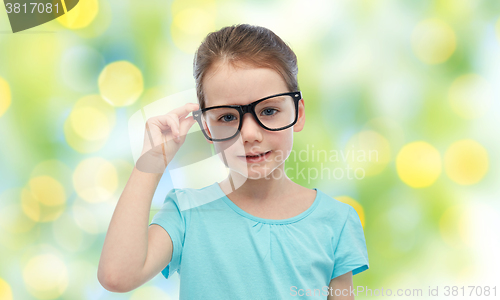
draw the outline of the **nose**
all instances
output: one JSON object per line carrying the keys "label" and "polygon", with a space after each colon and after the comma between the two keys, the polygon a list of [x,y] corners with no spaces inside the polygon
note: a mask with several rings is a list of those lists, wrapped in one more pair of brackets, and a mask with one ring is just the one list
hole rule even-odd
{"label": "nose", "polygon": [[255,141],[261,142],[262,140],[262,132],[263,128],[261,127],[250,113],[246,114],[244,114],[242,120],[241,132],[240,132],[243,142],[249,142],[251,143]]}

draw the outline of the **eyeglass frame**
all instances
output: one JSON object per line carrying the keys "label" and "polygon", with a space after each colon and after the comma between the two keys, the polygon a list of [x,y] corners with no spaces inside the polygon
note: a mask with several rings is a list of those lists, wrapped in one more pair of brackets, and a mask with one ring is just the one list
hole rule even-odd
{"label": "eyeglass frame", "polygon": [[[280,131],[288,128],[296,124],[298,117],[298,104],[302,97],[301,91],[296,91],[294,92],[290,92],[277,94],[269,96],[255,101],[246,105],[226,105],[216,106],[200,109],[192,112],[193,117],[198,123],[205,137],[210,141],[217,142],[230,140],[231,139],[238,135],[241,130],[243,122],[243,116],[247,113],[251,113],[258,124],[263,128],[270,131]],[[255,112],[256,105],[263,101],[278,96],[291,96],[294,101],[295,109],[295,118],[293,122],[287,126],[275,129],[271,129],[265,126],[258,118]],[[217,108],[232,108],[236,109],[239,113],[239,125],[237,130],[235,134],[230,137],[222,139],[214,139],[208,136],[203,126],[201,118],[202,113]]]}

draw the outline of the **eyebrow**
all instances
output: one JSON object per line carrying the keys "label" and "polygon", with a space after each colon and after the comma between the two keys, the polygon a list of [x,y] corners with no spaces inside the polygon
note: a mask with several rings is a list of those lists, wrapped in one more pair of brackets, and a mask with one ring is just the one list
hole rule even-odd
{"label": "eyebrow", "polygon": [[247,105],[254,102],[265,99],[273,97],[280,98],[284,98],[282,97],[286,96],[281,94],[291,93],[295,93],[293,92],[282,92],[284,93],[280,93],[274,94],[257,99],[250,102],[246,104],[226,104],[210,106],[206,106],[205,109],[215,107],[232,106],[242,106]]}

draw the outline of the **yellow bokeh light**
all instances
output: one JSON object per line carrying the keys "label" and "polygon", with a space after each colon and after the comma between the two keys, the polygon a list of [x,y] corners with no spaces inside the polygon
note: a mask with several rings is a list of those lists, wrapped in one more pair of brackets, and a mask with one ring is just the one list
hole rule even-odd
{"label": "yellow bokeh light", "polygon": [[63,185],[65,191],[69,191],[73,189],[71,179],[72,171],[66,164],[59,160],[55,159],[51,159],[40,162],[36,165],[31,172],[30,178],[41,176],[50,176],[56,180]]}
{"label": "yellow bokeh light", "polygon": [[0,77],[0,117],[4,114],[9,107],[11,103],[11,93],[10,88],[8,84],[4,79]]}
{"label": "yellow bokeh light", "polygon": [[448,99],[451,107],[457,114],[466,119],[473,119],[484,115],[488,110],[493,100],[493,89],[489,82],[477,74],[469,74],[458,77],[452,84],[448,93]]}
{"label": "yellow bokeh light", "polygon": [[479,182],[485,175],[488,170],[489,165],[488,158],[488,154],[485,148],[477,142],[473,140],[461,140],[452,144],[445,153],[444,160],[445,170],[448,177],[457,183],[463,185],[470,185]]}
{"label": "yellow bokeh light", "polygon": [[63,128],[66,141],[70,147],[81,153],[90,153],[95,152],[101,149],[105,145],[106,141],[105,139],[101,140],[94,141],[90,141],[82,138],[79,134],[76,133],[71,125],[71,122],[65,122]]}
{"label": "yellow bokeh light", "polygon": [[345,153],[349,166],[356,170],[356,169],[360,168],[364,170],[366,176],[372,176],[378,174],[384,170],[391,158],[391,152],[389,143],[385,137],[372,130],[365,130],[367,131],[362,131],[354,135],[347,143],[345,149]]}
{"label": "yellow bokeh light", "polygon": [[109,134],[111,130],[109,122],[105,114],[96,109],[92,107],[85,107],[73,111],[70,120],[71,120],[71,124],[76,133],[86,140],[100,140],[106,138]]}
{"label": "yellow bokeh light", "polygon": [[1,218],[0,224],[4,230],[6,230],[12,233],[19,233],[26,232],[32,229],[35,224],[32,219],[27,217],[27,216],[23,211],[19,204],[12,204],[4,207],[0,213]]}
{"label": "yellow bokeh light", "polygon": [[412,36],[412,47],[417,57],[423,62],[429,64],[437,64],[445,62],[454,52],[456,48],[456,38],[453,29],[446,23],[438,19],[428,19],[419,23],[414,30]]}
{"label": "yellow bokeh light", "polygon": [[[23,189],[21,195],[21,204],[23,212],[31,219],[38,222],[41,221],[41,214],[42,214],[39,202],[37,200],[33,195],[29,189]],[[56,218],[52,218],[50,219],[54,219]]]}
{"label": "yellow bokeh light", "polygon": [[35,222],[24,213],[20,203],[21,195],[21,189],[15,188],[17,189],[11,189],[4,191],[0,194],[0,229],[4,230],[4,233],[8,232],[18,235],[22,233],[28,232],[35,226]]}
{"label": "yellow bokeh light", "polygon": [[144,88],[143,83],[143,77],[141,71],[136,66],[129,62],[125,61],[118,61],[110,64],[105,67],[99,76],[98,83],[101,96],[110,104],[118,107],[131,105],[131,104],[135,103],[142,93]]}
{"label": "yellow bokeh light", "polygon": [[66,193],[62,184],[55,179],[49,176],[39,176],[31,179],[28,184],[28,187],[24,188],[21,193],[21,202],[22,208],[25,214],[34,221],[41,222],[49,222],[58,218],[65,209],[66,199]]}
{"label": "yellow bokeh light", "polygon": [[65,14],[56,19],[64,26],[71,29],[78,29],[86,27],[95,19],[98,13],[99,9],[99,5],[97,0],[80,0],[75,7]]}
{"label": "yellow bokeh light", "polygon": [[173,15],[173,19],[171,27],[171,35],[174,43],[178,48],[187,53],[194,53],[200,44],[200,43],[209,32],[215,31],[215,16],[214,12],[215,10],[211,2],[203,3],[203,6],[193,6],[182,9]]}
{"label": "yellow bokeh light", "polygon": [[358,214],[359,217],[363,228],[365,225],[365,217],[364,210],[361,204],[352,198],[348,196],[338,196],[333,198],[341,202],[348,204],[354,208]]}
{"label": "yellow bokeh light", "polygon": [[108,201],[117,189],[118,185],[118,175],[115,166],[105,159],[98,157],[90,158],[83,161],[77,166],[73,175],[73,182],[75,190],[80,197],[86,201],[93,203],[98,202]]}
{"label": "yellow bokeh light", "polygon": [[68,284],[67,268],[63,261],[53,254],[41,254],[30,259],[24,268],[23,273],[23,277],[29,292],[35,297],[42,300],[49,299],[53,299],[57,298],[63,294]]}
{"label": "yellow bokeh light", "polygon": [[3,300],[11,300],[13,299],[12,290],[9,284],[1,278],[0,279],[0,299]]}
{"label": "yellow bokeh light", "polygon": [[459,248],[465,245],[472,246],[471,225],[471,219],[467,212],[468,212],[467,208],[462,205],[456,205],[448,208],[443,214],[440,219],[439,224],[440,231],[442,239],[450,246],[454,248]]}
{"label": "yellow bokeh light", "polygon": [[169,295],[165,292],[159,288],[155,286],[144,286],[139,288],[134,291],[129,299],[132,300],[154,299],[160,299],[169,300],[171,299]]}
{"label": "yellow bokeh light", "polygon": [[71,147],[81,153],[89,153],[97,151],[103,147],[116,123],[116,115],[114,107],[110,105],[99,95],[89,95],[78,100],[75,104],[72,111],[64,124],[64,132],[66,140]]}
{"label": "yellow bokeh light", "polygon": [[398,174],[402,181],[413,188],[420,188],[432,185],[438,178],[441,172],[441,157],[438,151],[431,145],[423,141],[418,141],[407,144],[403,147],[398,154],[396,160],[396,166]]}
{"label": "yellow bokeh light", "polygon": [[49,176],[40,176],[34,178],[29,181],[29,186],[32,192],[40,203],[49,206],[58,206],[64,204],[66,201],[66,194],[64,189],[62,185],[58,181],[53,178]]}

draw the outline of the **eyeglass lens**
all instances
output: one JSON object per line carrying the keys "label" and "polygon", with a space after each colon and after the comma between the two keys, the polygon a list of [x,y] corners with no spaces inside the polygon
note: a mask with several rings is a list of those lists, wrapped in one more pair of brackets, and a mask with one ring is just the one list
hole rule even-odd
{"label": "eyeglass lens", "polygon": [[[294,100],[291,96],[285,95],[270,98],[260,102],[255,107],[255,113],[262,124],[269,129],[278,129],[288,126],[294,122],[296,113]],[[209,130],[207,135],[214,139],[223,139],[231,137],[235,135],[239,127],[241,121],[239,111],[234,108],[218,108],[205,111],[202,115],[202,121],[205,123]]]}

